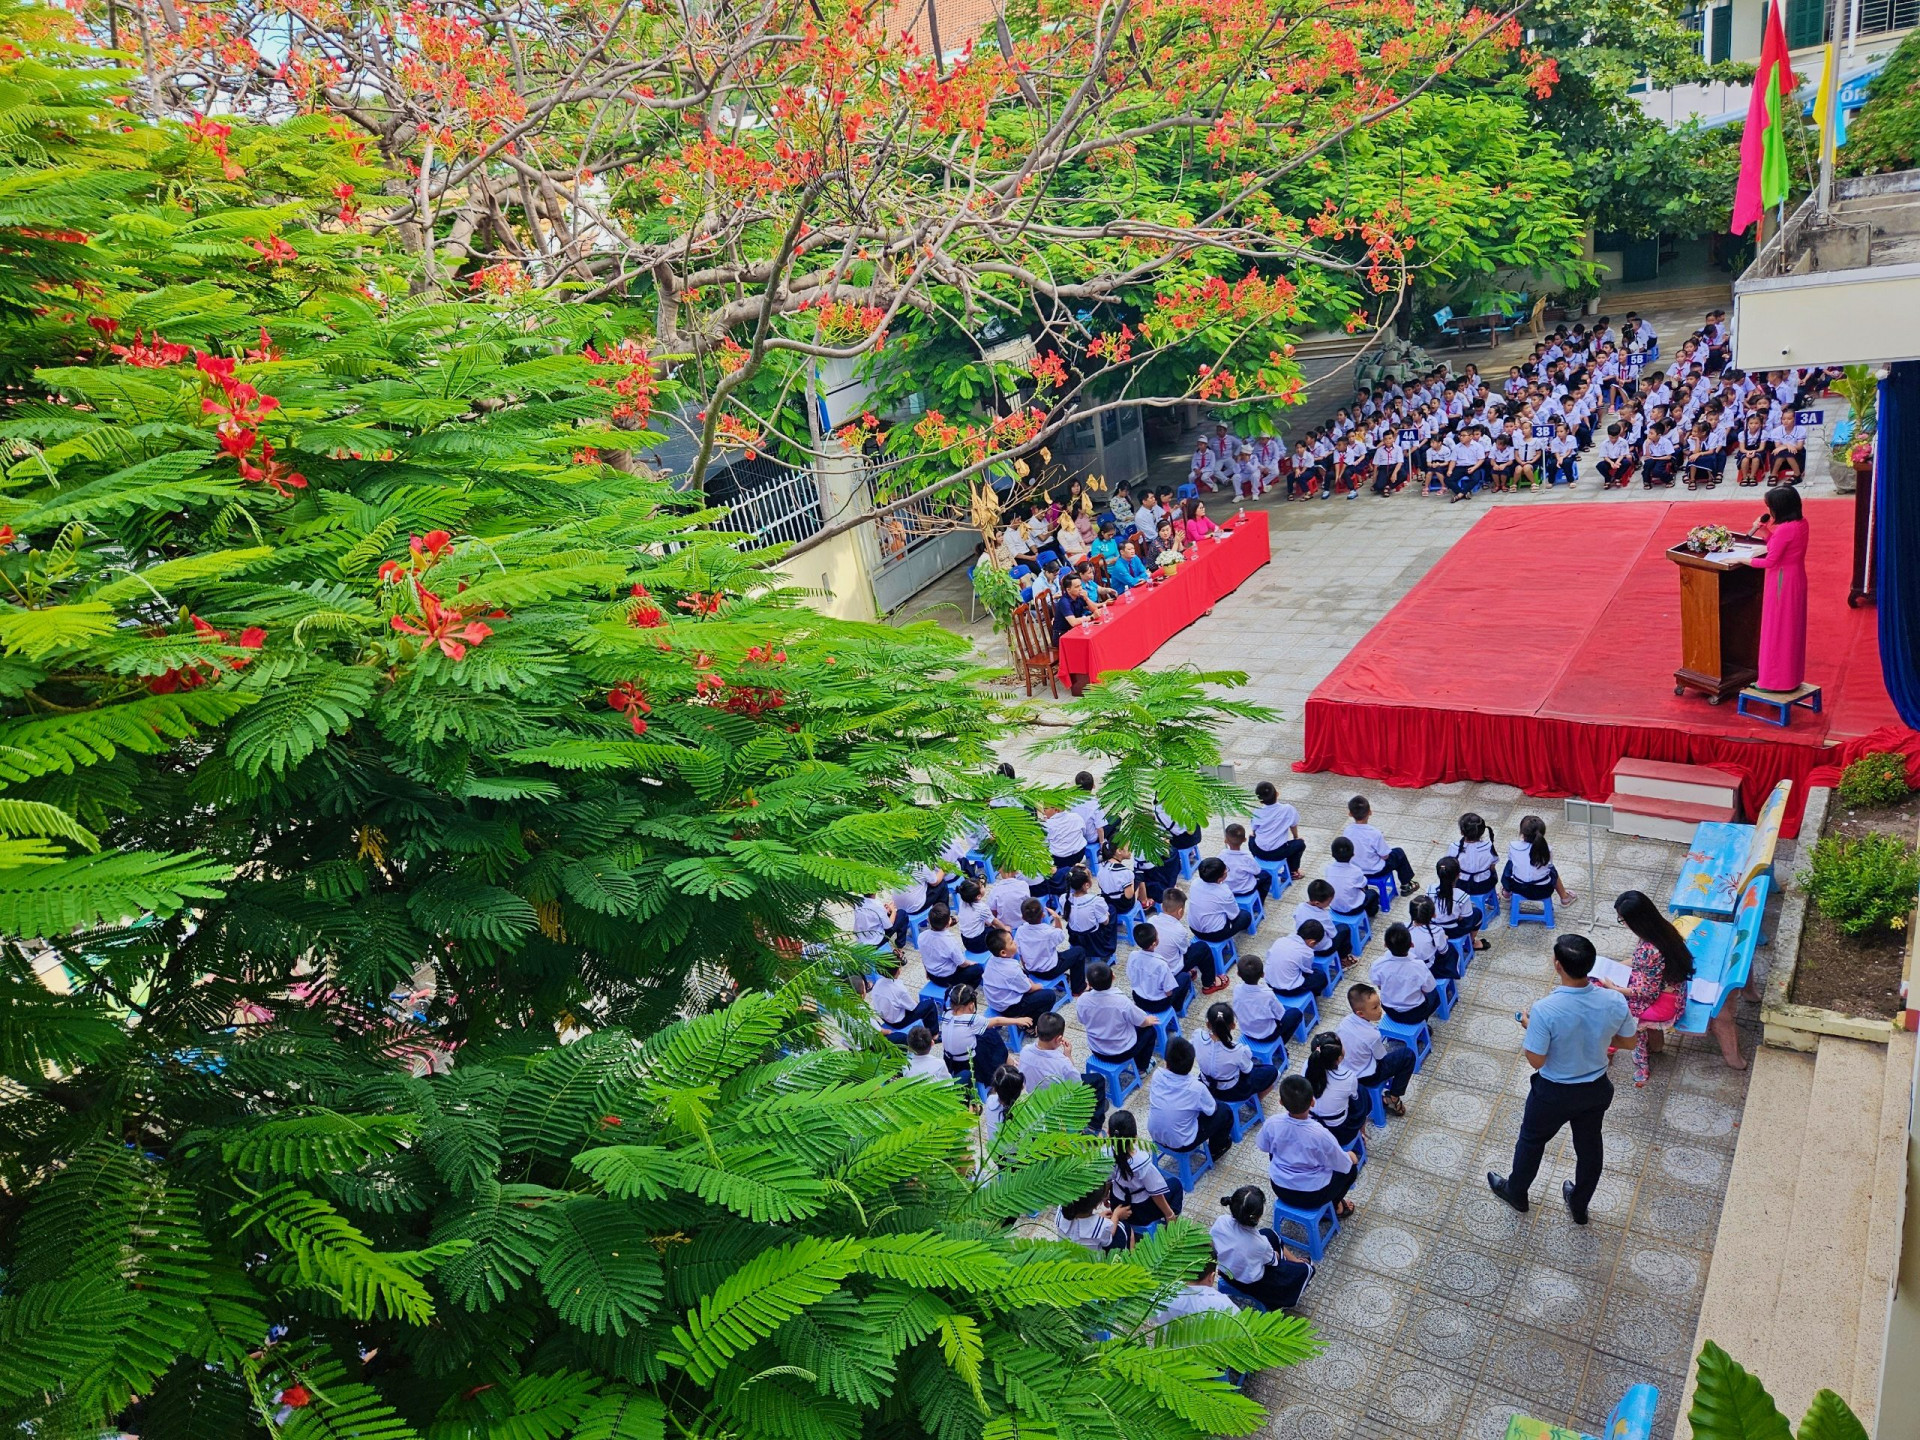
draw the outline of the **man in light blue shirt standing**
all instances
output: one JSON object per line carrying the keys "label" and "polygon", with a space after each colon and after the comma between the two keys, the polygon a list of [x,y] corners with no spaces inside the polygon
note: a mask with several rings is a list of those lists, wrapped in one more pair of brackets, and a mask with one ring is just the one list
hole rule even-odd
{"label": "man in light blue shirt standing", "polygon": [[1576,1224],[1588,1223],[1588,1206],[1603,1169],[1602,1121],[1615,1093],[1607,1075],[1610,1047],[1633,1040],[1638,1028],[1622,993],[1590,984],[1589,977],[1597,957],[1594,946],[1585,937],[1570,934],[1557,937],[1552,955],[1559,987],[1516,1018],[1525,1026],[1524,1055],[1534,1071],[1508,1177],[1489,1172],[1487,1179],[1492,1192],[1517,1211],[1529,1209],[1528,1193],[1546,1147],[1564,1125],[1570,1127],[1576,1159],[1575,1178],[1563,1185],[1562,1195]]}

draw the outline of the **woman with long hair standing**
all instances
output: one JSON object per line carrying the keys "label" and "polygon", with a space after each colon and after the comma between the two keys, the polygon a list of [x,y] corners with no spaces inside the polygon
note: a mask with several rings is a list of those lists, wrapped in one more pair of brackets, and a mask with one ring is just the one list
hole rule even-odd
{"label": "woman with long hair standing", "polygon": [[1794,692],[1805,680],[1808,581],[1805,562],[1810,538],[1809,524],[1803,517],[1800,492],[1792,485],[1781,485],[1765,492],[1766,513],[1756,522],[1756,534],[1767,543],[1764,552],[1749,563],[1766,572],[1755,688],[1775,692]]}

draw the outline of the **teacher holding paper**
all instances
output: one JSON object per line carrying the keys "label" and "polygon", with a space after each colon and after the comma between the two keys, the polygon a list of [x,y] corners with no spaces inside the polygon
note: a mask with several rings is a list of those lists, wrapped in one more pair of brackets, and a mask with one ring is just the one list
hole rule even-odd
{"label": "teacher holding paper", "polygon": [[1597,958],[1594,945],[1582,935],[1563,934],[1555,940],[1552,962],[1560,986],[1516,1018],[1525,1028],[1524,1055],[1534,1071],[1508,1176],[1486,1175],[1491,1191],[1516,1211],[1529,1210],[1528,1190],[1536,1177],[1546,1145],[1565,1127],[1570,1127],[1575,1155],[1575,1178],[1563,1184],[1562,1196],[1576,1225],[1588,1224],[1588,1206],[1604,1167],[1602,1124],[1615,1092],[1606,1072],[1613,1044],[1634,1039],[1638,1030],[1623,994],[1592,984],[1589,978]]}
{"label": "teacher holding paper", "polygon": [[1765,579],[1756,689],[1792,693],[1804,682],[1808,589],[1805,563],[1810,537],[1809,525],[1803,517],[1800,493],[1792,485],[1781,485],[1769,490],[1764,497],[1767,510],[1756,523],[1755,536],[1765,542],[1766,550],[1748,563],[1769,573]]}

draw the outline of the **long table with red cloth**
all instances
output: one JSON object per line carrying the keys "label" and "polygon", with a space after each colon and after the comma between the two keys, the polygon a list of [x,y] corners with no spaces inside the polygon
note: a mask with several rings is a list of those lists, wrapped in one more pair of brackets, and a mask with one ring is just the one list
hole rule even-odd
{"label": "long table with red cloth", "polygon": [[1135,668],[1263,566],[1272,558],[1267,515],[1254,511],[1224,529],[1225,538],[1207,537],[1159,584],[1134,587],[1110,604],[1108,619],[1074,628],[1060,639],[1059,672],[1077,684],[1109,671]]}
{"label": "long table with red cloth", "polygon": [[1824,713],[1797,711],[1784,731],[1672,688],[1680,652],[1678,579],[1666,551],[1696,525],[1719,523],[1744,531],[1761,505],[1758,496],[1728,501],[1499,506],[1489,511],[1356,646],[1307,700],[1302,771],[1334,771],[1413,788],[1462,779],[1513,784],[1529,794],[1608,798],[1615,761],[1630,758],[1708,765],[1741,773],[1743,806],[1752,815],[1780,778],[1796,782],[1782,834],[1795,835],[1809,784],[1870,747],[1920,754],[1920,738],[1901,724],[1881,679],[1875,614],[1847,606],[1851,565],[1851,501],[1807,500],[1803,508],[1810,523],[1807,680],[1823,687]]}

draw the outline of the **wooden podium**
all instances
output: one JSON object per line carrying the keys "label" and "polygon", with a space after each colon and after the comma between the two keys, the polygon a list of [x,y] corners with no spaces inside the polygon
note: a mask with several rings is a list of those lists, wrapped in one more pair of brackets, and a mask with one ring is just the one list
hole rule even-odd
{"label": "wooden podium", "polygon": [[[1694,554],[1679,546],[1666,552],[1679,569],[1681,588],[1682,667],[1675,671],[1675,695],[1694,690],[1704,693],[1711,704],[1719,704],[1756,681],[1764,573],[1735,558]],[[1750,545],[1761,544],[1754,536],[1735,536],[1737,541]]]}

